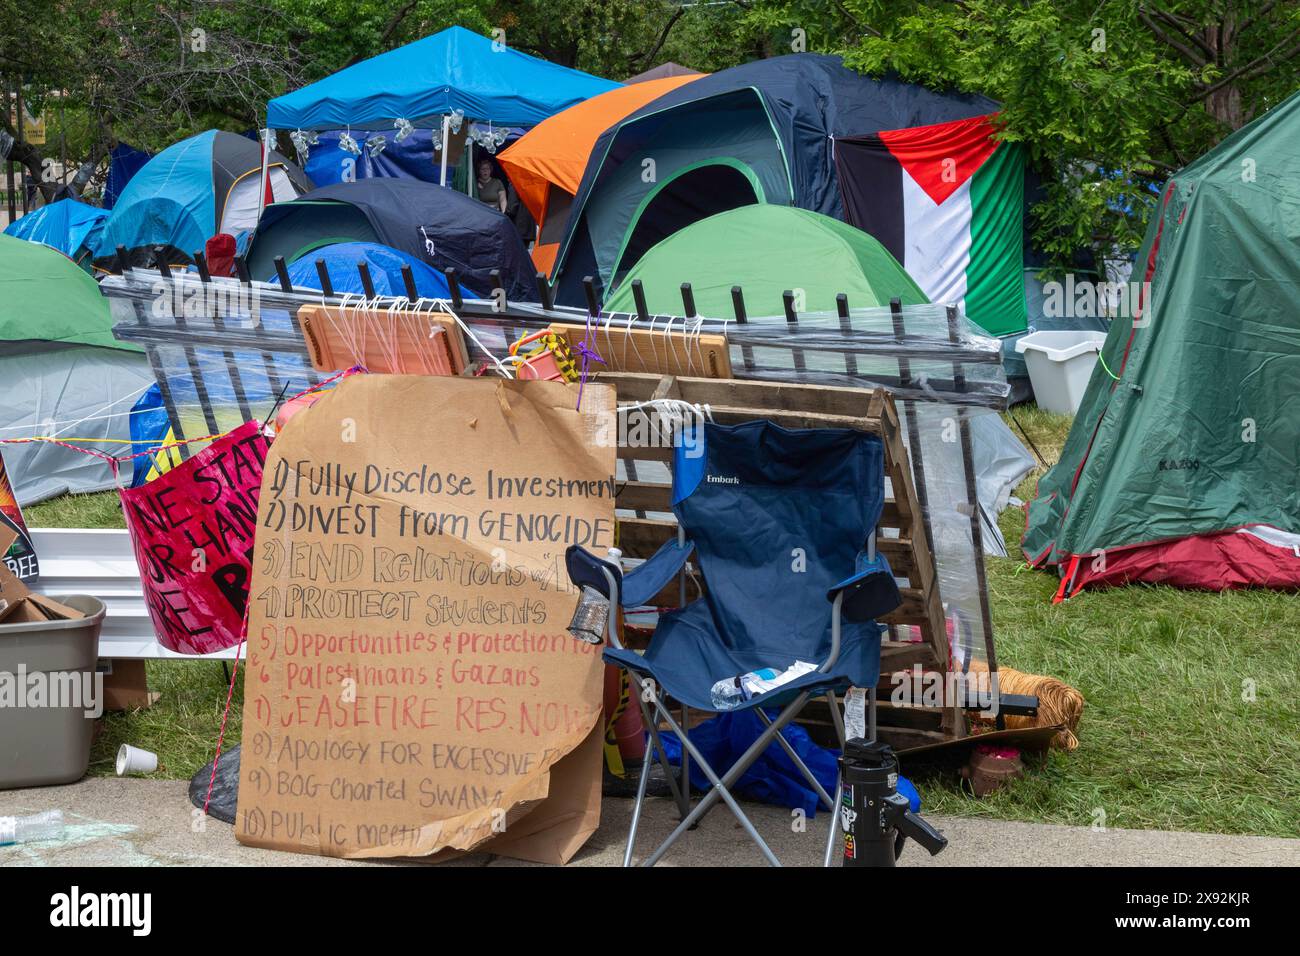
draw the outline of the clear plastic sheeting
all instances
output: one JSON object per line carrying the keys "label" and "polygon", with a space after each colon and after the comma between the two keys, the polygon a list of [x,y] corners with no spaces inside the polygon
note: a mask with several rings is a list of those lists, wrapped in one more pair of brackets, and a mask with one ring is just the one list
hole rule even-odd
{"label": "clear plastic sheeting", "polygon": [[[823,313],[799,314],[793,324],[780,317],[750,318],[745,324],[727,323],[734,369],[745,369],[744,377],[784,380],[793,368],[792,354],[798,352],[803,358],[800,380],[847,387],[863,387],[864,382],[890,389],[898,400],[946,401],[1001,409],[1006,407],[1009,388],[1001,369],[1001,342],[983,334],[959,314],[950,316],[942,305],[907,306],[895,312],[887,308],[850,310],[845,316]],[[959,363],[965,379],[960,385],[954,383],[954,362]],[[910,381],[900,374],[899,361],[906,360]]]}
{"label": "clear plastic sheeting", "polygon": [[[288,308],[263,307],[259,284],[244,286],[230,280],[201,284],[196,276],[181,275],[171,285],[154,273],[137,272],[105,279],[100,287],[109,298],[117,337],[144,346],[154,375],[161,388],[175,440],[190,442],[176,449],[181,458],[201,449],[205,443],[193,440],[224,433],[251,419],[265,420],[281,400],[315,386],[328,376],[313,369],[301,334]],[[222,294],[204,295],[206,284]]]}
{"label": "clear plastic sheeting", "polygon": [[[704,333],[725,334],[735,378],[866,388],[882,386],[894,394],[936,565],[956,663],[964,669],[977,662],[995,667],[981,547],[1001,548],[994,517],[1033,462],[994,412],[1006,407],[1009,392],[1002,366],[1000,341],[983,334],[955,308],[935,305],[845,310],[843,314],[822,313],[724,319],[674,316],[588,315],[586,310],[454,298],[451,302],[416,302],[417,308],[454,314],[464,334],[471,364],[503,362],[509,342],[557,322],[591,327],[590,343],[599,352],[602,328],[633,328],[669,336],[675,329],[689,354],[690,337]],[[317,292],[223,279],[200,280],[194,273],[129,273],[104,279],[100,288],[113,302],[116,336],[145,346],[179,438],[224,432],[250,417],[267,417],[282,395],[290,396],[319,383],[331,373],[313,370],[292,313],[307,304],[341,305],[343,300]],[[372,307],[381,312],[387,303],[407,300],[374,300]]]}
{"label": "clear plastic sheeting", "polygon": [[987,665],[993,655],[982,556],[975,544],[976,524],[982,542],[987,524],[972,520],[972,514],[981,515],[983,510],[971,504],[978,496],[973,494],[960,433],[963,416],[969,426],[971,420],[988,417],[994,413],[982,410],[962,409],[941,403],[900,402],[898,406],[918,494],[925,516],[952,648],[954,669],[966,672],[975,661]]}

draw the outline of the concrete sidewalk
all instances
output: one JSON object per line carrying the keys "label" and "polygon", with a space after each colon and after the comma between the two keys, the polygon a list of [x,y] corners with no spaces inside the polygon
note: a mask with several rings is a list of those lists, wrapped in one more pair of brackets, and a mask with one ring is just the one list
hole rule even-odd
{"label": "concrete sidewalk", "polygon": [[[283,866],[362,866],[375,864],[261,850],[238,845],[230,826],[209,818],[197,833],[185,782],[140,779],[90,778],[69,786],[0,792],[0,817],[62,808],[70,828],[64,842],[0,848],[0,865]],[[1158,831],[1094,830],[1090,828],[938,816],[929,818],[949,839],[949,847],[935,859],[910,843],[900,863],[906,866],[1128,866],[1300,865],[1300,840]],[[668,853],[666,865],[760,865],[764,860],[725,807],[719,807]],[[788,865],[820,865],[825,844],[827,814],[821,814],[802,832],[794,832],[789,812],[776,808],[746,803],[745,808],[778,857]],[[620,864],[632,801],[609,798],[603,802],[601,827],[569,865],[608,866]],[[653,800],[647,805],[638,842],[638,853],[648,853],[675,825],[676,817],[668,800]],[[454,866],[513,865],[512,861],[479,853],[444,864]]]}

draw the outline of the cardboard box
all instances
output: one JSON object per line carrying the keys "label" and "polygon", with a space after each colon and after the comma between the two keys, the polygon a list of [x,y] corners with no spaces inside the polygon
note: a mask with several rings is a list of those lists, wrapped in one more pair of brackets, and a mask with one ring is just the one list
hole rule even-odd
{"label": "cardboard box", "polygon": [[[0,623],[38,623],[43,621],[73,619],[85,617],[80,611],[31,591],[21,579],[16,576],[4,562],[0,562]],[[0,553],[6,551],[16,536],[12,528],[0,527]]]}

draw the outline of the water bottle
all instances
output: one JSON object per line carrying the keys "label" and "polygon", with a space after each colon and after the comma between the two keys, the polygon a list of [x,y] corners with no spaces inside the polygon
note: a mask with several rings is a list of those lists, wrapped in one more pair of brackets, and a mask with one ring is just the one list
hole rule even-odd
{"label": "water bottle", "polygon": [[594,645],[602,644],[608,619],[609,607],[608,599],[593,587],[586,585],[582,590],[579,602],[570,623],[567,628],[573,637]]}
{"label": "water bottle", "polygon": [[[597,590],[589,585],[585,585],[582,590],[579,602],[567,630],[575,638],[594,645],[602,644],[609,615],[609,600]],[[607,560],[617,566],[621,558],[621,551],[616,548],[609,548],[607,552]]]}
{"label": "water bottle", "polygon": [[711,689],[711,703],[716,710],[729,710],[754,697],[769,692],[814,670],[817,665],[797,660],[792,666],[779,672],[772,668],[762,668],[716,682]]}
{"label": "water bottle", "polygon": [[711,700],[715,708],[719,710],[732,709],[755,695],[758,681],[770,682],[777,679],[779,672],[772,668],[763,668],[716,682],[711,689]]}
{"label": "water bottle", "polygon": [[0,845],[17,844],[59,839],[63,837],[65,826],[61,810],[55,809],[29,816],[19,817],[0,817]]}

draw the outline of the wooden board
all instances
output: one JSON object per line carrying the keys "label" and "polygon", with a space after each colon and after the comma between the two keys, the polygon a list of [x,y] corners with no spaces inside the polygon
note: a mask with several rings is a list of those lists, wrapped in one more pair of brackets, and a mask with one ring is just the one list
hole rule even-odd
{"label": "wooden board", "polygon": [[462,335],[453,317],[435,312],[397,312],[391,320],[383,309],[378,312],[350,307],[331,307],[313,304],[300,307],[296,316],[313,365],[317,371],[332,372],[359,364],[373,372],[403,374],[460,374],[469,362]]}
{"label": "wooden board", "polygon": [[552,323],[551,328],[555,333],[564,336],[572,349],[584,338],[605,362],[597,368],[612,371],[697,376],[708,379],[731,379],[732,371],[726,336],[717,333],[686,334],[679,328],[651,330],[647,327],[629,327],[614,320],[607,324],[597,320],[592,323],[591,337],[587,340],[588,330],[581,324]]}
{"label": "wooden board", "polygon": [[[912,480],[912,472],[892,398],[886,391],[820,386],[609,371],[601,370],[593,378],[616,387],[620,404],[667,397],[709,407],[715,420],[726,424],[765,418],[789,427],[853,428],[881,436],[884,447],[887,492],[879,525],[878,545],[899,581],[903,604],[880,622],[892,626],[882,645],[881,682],[887,688],[892,674],[920,665],[925,670],[947,673],[950,665],[949,641],[933,558],[928,548],[923,515]],[[643,480],[637,464],[671,461],[671,447],[619,447],[618,454],[628,477],[618,490],[618,545],[628,558],[647,558],[678,532],[671,510],[671,486],[666,480]],[[923,720],[927,726],[906,728],[907,745],[938,743],[963,737],[967,731],[966,714],[953,704],[940,710],[914,709],[893,716],[883,707],[879,715],[883,735],[892,716],[908,722]],[[677,606],[678,586],[674,580],[651,602],[662,607]],[[696,578],[688,581],[688,601],[698,594]],[[921,641],[909,639],[912,627],[920,633]]]}

